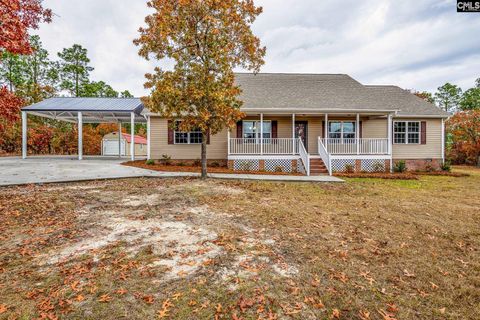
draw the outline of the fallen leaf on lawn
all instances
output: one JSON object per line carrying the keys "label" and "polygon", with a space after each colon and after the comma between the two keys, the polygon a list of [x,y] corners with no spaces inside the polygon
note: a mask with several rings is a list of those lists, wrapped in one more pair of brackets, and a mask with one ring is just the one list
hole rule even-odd
{"label": "fallen leaf on lawn", "polygon": [[445,308],[440,308],[439,311],[441,314],[445,314],[446,308],[444,307]]}
{"label": "fallen leaf on lawn", "polygon": [[406,277],[415,277],[415,274],[414,273],[410,273],[407,269],[404,269],[403,272]]}
{"label": "fallen leaf on lawn", "polygon": [[84,296],[80,294],[81,295],[79,295],[74,299],[78,302],[81,302],[85,300]]}
{"label": "fallen leaf on lawn", "polygon": [[143,300],[148,304],[153,304],[154,302],[154,297],[151,295],[146,295],[142,297],[142,301]]}
{"label": "fallen leaf on lawn", "polygon": [[337,309],[333,309],[332,314],[332,318],[339,319],[340,317],[340,311]]}
{"label": "fallen leaf on lawn", "polygon": [[0,314],[5,313],[7,310],[8,309],[6,305],[2,304],[0,306]]}
{"label": "fallen leaf on lawn", "polygon": [[370,313],[366,310],[360,310],[359,312],[359,316],[361,320],[369,320],[370,318]]}
{"label": "fallen leaf on lawn", "polygon": [[431,282],[430,283],[432,287],[433,290],[434,288],[434,290],[439,288],[438,285],[434,284],[436,283]]}
{"label": "fallen leaf on lawn", "polygon": [[398,308],[395,304],[391,303],[387,303],[387,311],[394,313],[397,313],[398,312]]}
{"label": "fallen leaf on lawn", "polygon": [[129,291],[125,290],[127,289],[121,288],[117,290],[116,289],[115,293],[121,295],[123,295],[127,293]]}
{"label": "fallen leaf on lawn", "polygon": [[107,294],[105,294],[101,296],[100,297],[98,300],[98,302],[102,302],[107,303],[105,302],[109,302],[113,299]]}

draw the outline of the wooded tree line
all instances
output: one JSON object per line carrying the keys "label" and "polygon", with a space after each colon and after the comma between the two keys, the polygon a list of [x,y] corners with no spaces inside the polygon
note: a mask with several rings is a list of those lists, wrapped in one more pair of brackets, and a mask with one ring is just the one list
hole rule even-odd
{"label": "wooded tree line", "polygon": [[[21,124],[19,115],[21,107],[57,96],[88,97],[133,97],[128,90],[119,92],[103,81],[94,81],[90,79],[90,72],[94,70],[90,63],[87,50],[80,45],[76,44],[57,53],[57,59],[51,59],[48,51],[43,47],[40,37],[36,35],[29,37],[29,44],[32,50],[28,54],[15,53],[5,50],[0,51],[0,86],[3,92],[2,96],[5,101],[2,105],[0,113],[0,152],[11,153],[19,153],[21,148]],[[36,153],[73,154],[77,152],[77,127],[73,124],[29,115],[28,144],[29,152]],[[84,124],[84,154],[100,154],[101,140],[104,134],[118,130],[115,124],[96,125]],[[10,94],[10,100],[5,99]]]}
{"label": "wooded tree line", "polygon": [[452,117],[446,121],[446,155],[448,160],[456,164],[475,164],[480,165],[480,77],[475,82],[473,87],[463,91],[458,85],[447,83],[439,87],[435,93],[411,91],[416,95],[423,99],[435,104],[443,110],[453,113]]}

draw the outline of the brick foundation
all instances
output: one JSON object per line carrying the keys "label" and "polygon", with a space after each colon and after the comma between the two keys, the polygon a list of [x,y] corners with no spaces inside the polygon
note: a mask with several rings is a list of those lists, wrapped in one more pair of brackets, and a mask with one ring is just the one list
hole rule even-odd
{"label": "brick foundation", "polygon": [[[442,163],[442,159],[404,159],[402,160],[406,162],[407,171],[421,171],[436,170],[440,170],[441,168]],[[397,159],[393,160],[394,165],[403,159]]]}
{"label": "brick foundation", "polygon": [[259,171],[265,171],[265,160],[259,160]]}

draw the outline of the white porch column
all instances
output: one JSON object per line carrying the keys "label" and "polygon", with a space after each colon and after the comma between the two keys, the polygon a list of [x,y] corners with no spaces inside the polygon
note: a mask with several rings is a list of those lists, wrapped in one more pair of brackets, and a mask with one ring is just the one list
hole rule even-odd
{"label": "white porch column", "polygon": [[392,132],[393,128],[392,121],[392,116],[390,113],[388,116],[388,154],[392,155]]}
{"label": "white porch column", "polygon": [[294,113],[292,113],[292,154],[295,154],[296,152],[295,148],[296,144],[295,137],[295,117],[296,117]]}
{"label": "white porch column", "polygon": [[393,127],[392,116],[390,113],[388,116],[388,145],[388,153],[390,156],[390,172],[393,172],[393,161],[392,157],[393,151]]}
{"label": "white porch column", "polygon": [[327,151],[328,151],[328,115],[326,112],[325,117],[325,126],[324,130],[325,144],[324,144]]}
{"label": "white porch column", "polygon": [[227,135],[227,154],[230,155],[231,153],[230,147],[231,145],[231,140],[230,142],[231,135],[230,130],[232,129],[228,128]]}
{"label": "white porch column", "polygon": [[22,159],[26,159],[27,155],[27,113],[24,111],[21,112],[22,116]]}
{"label": "white porch column", "polygon": [[260,116],[260,154],[263,155],[263,113],[261,113]]}
{"label": "white porch column", "polygon": [[445,125],[444,120],[442,117],[441,132],[441,136],[442,144],[441,148],[442,156],[442,164],[445,164]]}
{"label": "white porch column", "polygon": [[147,159],[150,160],[151,158],[151,117],[149,116],[147,116]]}
{"label": "white porch column", "polygon": [[360,114],[357,113],[356,116],[356,151],[358,156],[360,153],[360,144],[359,146],[360,141],[359,132],[360,132],[359,128],[360,122]]}
{"label": "white porch column", "polygon": [[131,141],[130,146],[131,160],[134,161],[135,159],[135,138],[134,140],[135,134],[135,115],[132,111],[131,116]]}
{"label": "white porch column", "polygon": [[122,124],[120,121],[118,124],[118,145],[119,149],[118,156],[120,159],[122,155],[121,151],[122,139]]}
{"label": "white porch column", "polygon": [[82,160],[83,158],[83,123],[82,112],[78,112],[78,124],[77,122],[78,130],[78,160]]}

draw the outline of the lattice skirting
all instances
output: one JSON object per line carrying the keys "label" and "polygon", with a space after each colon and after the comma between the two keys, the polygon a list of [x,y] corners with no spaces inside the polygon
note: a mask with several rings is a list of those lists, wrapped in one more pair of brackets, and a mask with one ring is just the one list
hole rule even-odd
{"label": "lattice skirting", "polygon": [[385,161],[384,159],[365,159],[361,160],[361,171],[368,172],[385,172],[386,168]]}
{"label": "lattice skirting", "polygon": [[257,171],[276,172],[297,173],[301,173],[306,174],[306,172],[301,159],[281,159],[269,158],[267,159],[233,159],[228,161],[229,167],[237,171]]}
{"label": "lattice skirting", "polygon": [[332,172],[344,172],[348,171],[361,172],[384,172],[390,170],[389,165],[390,160],[382,159],[332,159]]}
{"label": "lattice skirting", "polygon": [[355,159],[333,159],[331,160],[332,170],[334,172],[341,172],[348,171],[347,169],[352,168],[350,169],[355,170]]}
{"label": "lattice skirting", "polygon": [[292,160],[290,159],[266,159],[264,163],[265,163],[265,168],[264,166],[265,171],[274,172],[292,172]]}
{"label": "lattice skirting", "polygon": [[260,168],[259,164],[260,160],[239,159],[238,159],[233,161],[233,169],[239,171],[258,171]]}

